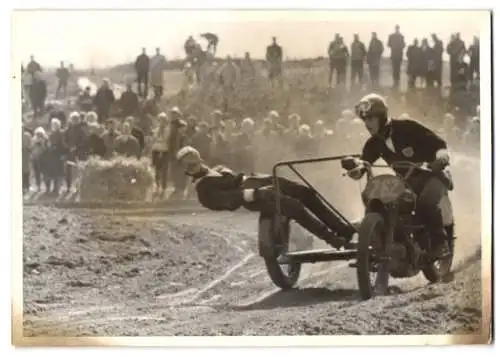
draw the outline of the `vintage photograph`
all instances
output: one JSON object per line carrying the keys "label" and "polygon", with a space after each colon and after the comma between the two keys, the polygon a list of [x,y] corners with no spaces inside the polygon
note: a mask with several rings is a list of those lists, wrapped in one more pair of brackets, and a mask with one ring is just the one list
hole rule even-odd
{"label": "vintage photograph", "polygon": [[492,90],[480,80],[491,77],[490,67],[484,68],[484,34],[490,39],[491,13],[485,10],[414,11],[128,10],[20,10],[12,12],[13,71],[19,100],[20,152],[22,171],[22,250],[21,272],[13,278],[22,281],[22,296],[13,296],[21,338],[51,338],[131,336],[252,336],[459,335],[480,336],[474,341],[487,344],[491,326],[491,267],[484,266],[485,250],[491,255],[491,226],[484,226],[486,208],[492,205],[491,188],[484,188],[484,160],[490,160],[491,143],[482,138],[481,108],[491,105],[479,99]]}

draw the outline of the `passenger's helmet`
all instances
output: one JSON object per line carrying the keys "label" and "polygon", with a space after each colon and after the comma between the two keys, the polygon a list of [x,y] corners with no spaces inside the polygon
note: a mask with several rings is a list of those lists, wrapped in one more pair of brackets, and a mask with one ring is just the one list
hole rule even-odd
{"label": "passenger's helmet", "polygon": [[380,129],[384,128],[388,121],[388,107],[386,102],[384,98],[377,94],[373,93],[365,96],[356,104],[355,109],[356,116],[363,120],[375,117],[379,119],[379,125]]}

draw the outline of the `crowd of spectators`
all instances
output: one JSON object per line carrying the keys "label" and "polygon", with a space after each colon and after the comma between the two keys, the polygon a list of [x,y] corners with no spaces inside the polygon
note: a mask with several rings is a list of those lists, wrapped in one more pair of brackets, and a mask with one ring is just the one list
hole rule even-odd
{"label": "crowd of spectators", "polygon": [[[104,160],[117,156],[149,159],[156,174],[156,193],[159,198],[184,199],[188,181],[175,160],[175,154],[182,146],[190,145],[198,149],[206,162],[211,165],[221,164],[247,172],[269,172],[273,164],[280,160],[333,154],[358,152],[368,136],[363,124],[347,105],[341,108],[340,114],[328,121],[304,116],[300,112],[280,113],[276,110],[268,110],[258,117],[236,117],[227,112],[227,101],[218,109],[202,114],[188,112],[185,108],[165,104],[163,88],[162,68],[166,61],[157,48],[153,63],[158,69],[151,82],[151,60],[144,49],[135,63],[137,78],[137,90],[129,82],[119,98],[110,87],[109,80],[104,79],[95,94],[87,87],[73,100],[68,100],[68,82],[74,79],[62,63],[56,74],[58,82],[55,98],[66,98],[62,101],[48,101],[47,85],[41,74],[44,70],[33,58],[23,71],[23,134],[22,139],[23,192],[44,191],[49,195],[59,195],[62,189],[72,191],[75,187],[75,174],[78,163],[94,155]],[[465,112],[459,107],[465,93],[476,93],[479,89],[479,44],[476,37],[468,50],[458,34],[454,34],[446,48],[450,65],[450,91],[436,101],[423,101],[425,106],[441,106],[443,100],[452,103],[428,124],[441,133],[453,148],[468,151],[479,151],[479,106],[477,100],[468,102]],[[398,28],[388,39],[392,69],[393,88],[399,93],[401,65],[405,47],[407,56],[408,94],[420,87],[436,90],[442,86],[442,55],[444,48],[443,42],[434,35],[432,48],[424,39],[420,45],[417,39],[408,47]],[[381,90],[379,83],[380,61],[383,45],[374,32],[367,49],[356,34],[349,51],[339,34],[328,48],[330,71],[329,85],[334,74],[338,77],[335,87],[340,88],[345,85],[348,59],[351,65],[350,87],[344,90]],[[267,48],[268,74],[272,81],[282,83],[283,59],[281,47],[273,37],[273,43]],[[244,70],[228,58],[225,69],[219,72],[219,82],[223,85],[229,80],[231,96],[237,95],[237,77],[227,67]],[[392,114],[397,117],[410,116],[404,105],[399,102]],[[364,63],[368,64],[370,81],[364,79]],[[248,53],[242,62],[252,63]],[[462,95],[461,101],[453,97]]]}

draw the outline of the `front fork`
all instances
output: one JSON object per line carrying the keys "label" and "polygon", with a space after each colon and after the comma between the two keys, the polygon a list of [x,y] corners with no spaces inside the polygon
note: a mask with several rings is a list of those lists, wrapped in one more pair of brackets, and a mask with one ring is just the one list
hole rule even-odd
{"label": "front fork", "polygon": [[375,283],[375,290],[378,295],[387,294],[389,282],[390,263],[391,257],[390,252],[394,239],[395,229],[398,217],[398,207],[397,203],[392,203],[384,207],[386,208],[382,214],[384,218],[385,225],[384,234],[380,237],[381,241],[378,242],[377,253],[377,277]]}

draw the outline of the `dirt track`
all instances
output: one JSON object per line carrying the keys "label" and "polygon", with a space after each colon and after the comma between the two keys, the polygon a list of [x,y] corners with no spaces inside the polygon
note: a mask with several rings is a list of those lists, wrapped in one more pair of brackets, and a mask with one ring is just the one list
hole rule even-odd
{"label": "dirt track", "polygon": [[455,281],[429,286],[421,275],[409,280],[391,280],[398,293],[364,302],[359,300],[354,271],[342,263],[306,265],[297,291],[280,292],[273,286],[256,251],[256,216],[245,212],[227,213],[177,213],[159,210],[60,209],[27,205],[24,210],[24,325],[25,336],[140,335],[275,335],[316,334],[440,334],[456,332],[466,333],[477,332],[481,322],[481,279],[478,225],[479,186],[471,185],[469,176],[466,182],[456,182],[462,188],[460,197],[455,199],[459,239]]}

